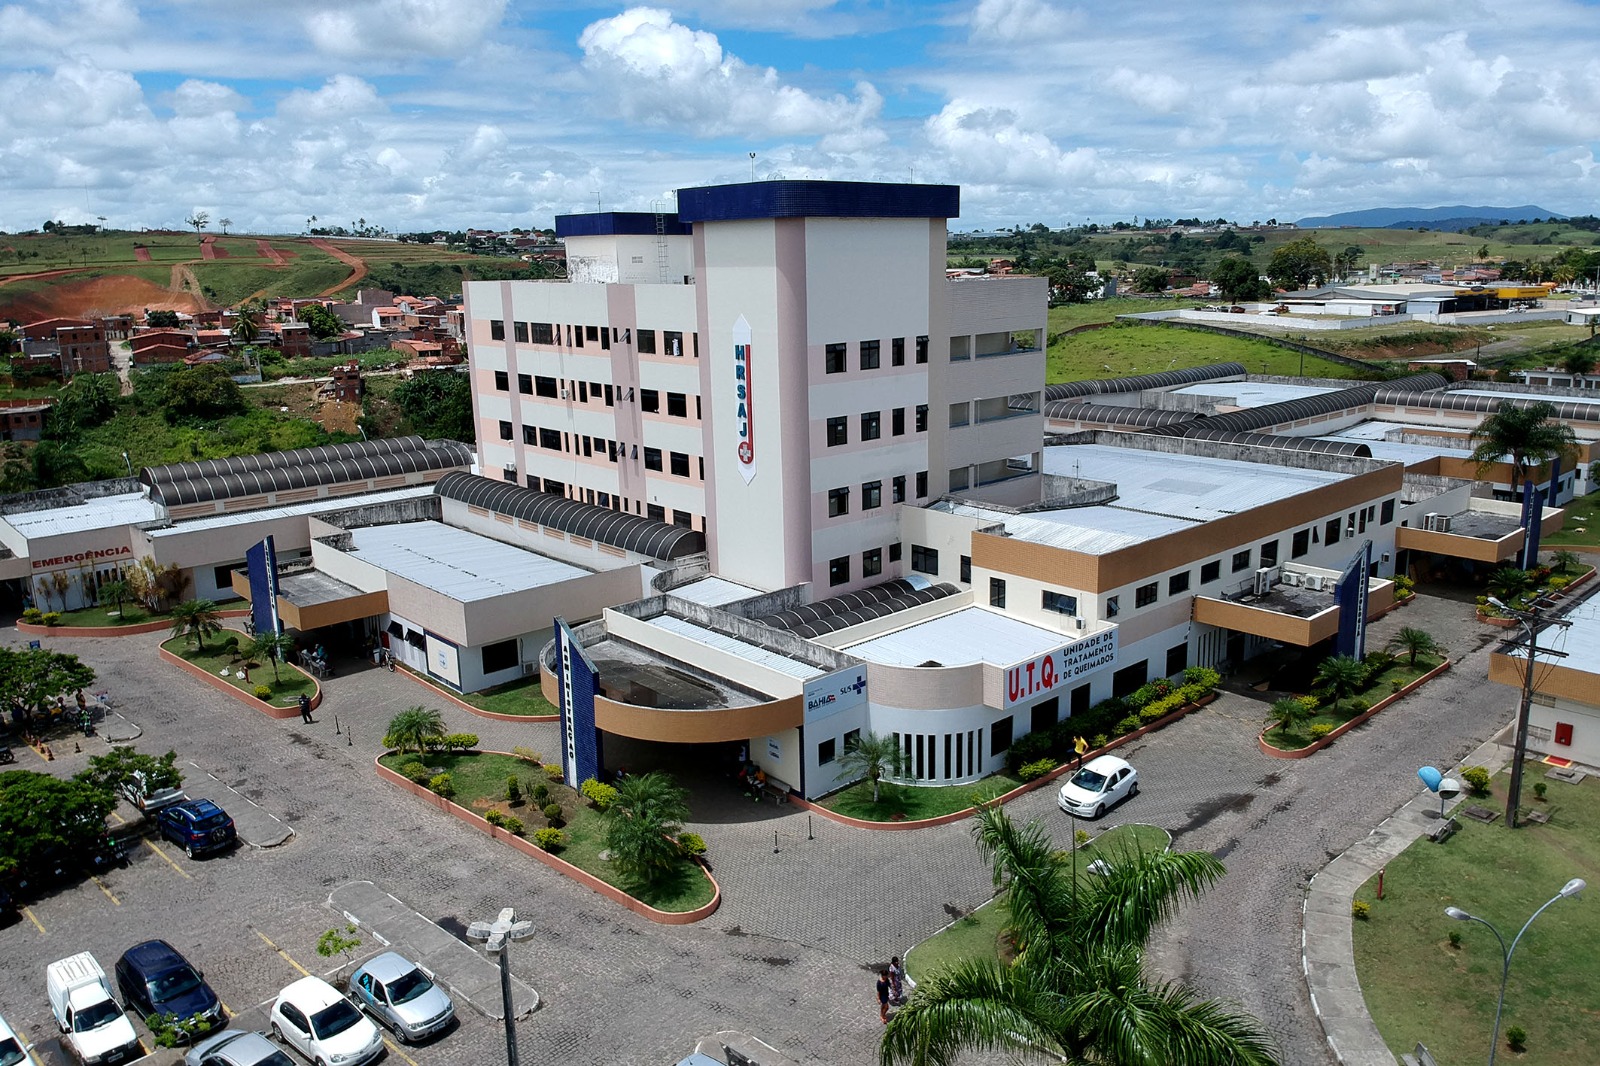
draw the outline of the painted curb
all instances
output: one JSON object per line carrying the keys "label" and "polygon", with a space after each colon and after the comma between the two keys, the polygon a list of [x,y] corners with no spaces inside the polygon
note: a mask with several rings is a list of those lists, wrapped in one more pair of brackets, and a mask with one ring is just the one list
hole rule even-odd
{"label": "painted curb", "polygon": [[[75,638],[94,638],[139,635],[170,630],[173,626],[170,620],[162,621],[158,620],[123,626],[89,627],[67,626],[49,626],[39,623],[28,623],[19,619],[16,624],[19,633],[31,636],[55,636]],[[249,616],[249,610],[219,611],[220,618],[237,618]]]}
{"label": "painted curb", "polygon": [[[838,823],[858,828],[888,831],[914,830],[947,825],[969,818],[975,811],[973,807],[937,817],[910,821],[888,822],[859,819],[837,813],[793,794],[788,797],[790,802]],[[1127,744],[1182,718],[1214,701],[1218,694],[1214,691],[1194,702],[1181,707],[1165,716],[1085,753],[1082,760],[1088,760]],[[992,803],[1004,804],[1054,781],[1074,769],[1080,762],[1075,758],[1033,781],[1025,783],[995,798]]]}
{"label": "painted curb", "polygon": [[[280,720],[292,719],[301,716],[298,706],[280,706],[269,704],[183,659],[163,647],[158,647],[158,654],[164,661],[177,666],[217,689],[230,695],[268,717]],[[291,663],[282,663],[284,667],[300,673],[313,683],[314,690],[310,700],[313,711],[321,706],[323,693],[318,681]]]}
{"label": "painted curb", "polygon": [[[666,925],[687,925],[706,919],[719,908],[721,900],[720,886],[705,864],[696,864],[713,888],[713,900],[698,908],[684,912],[667,912],[651,907],[603,880],[517,836],[490,824],[479,815],[438,795],[381,764],[378,759],[396,752],[389,750],[374,758],[374,765],[380,778],[409,792],[472,827],[559,872],[601,895],[654,922]],[[516,758],[511,753],[475,748],[470,754],[496,754]]]}
{"label": "painted curb", "polygon": [[463,710],[481,718],[505,722],[546,723],[559,722],[560,714],[542,715],[514,715],[488,711],[473,706],[452,693],[405,666],[397,663],[396,673],[404,674],[412,681],[424,687]]}
{"label": "painted curb", "polygon": [[1263,729],[1257,738],[1258,746],[1262,753],[1274,758],[1287,759],[1303,759],[1325,748],[1351,730],[1364,724],[1379,712],[1398,701],[1451,667],[1453,662],[1447,659],[1442,663],[1392,694],[1384,698],[1356,717],[1338,727],[1325,736],[1302,748],[1291,750],[1280,749],[1265,741],[1265,733],[1270,729]]}

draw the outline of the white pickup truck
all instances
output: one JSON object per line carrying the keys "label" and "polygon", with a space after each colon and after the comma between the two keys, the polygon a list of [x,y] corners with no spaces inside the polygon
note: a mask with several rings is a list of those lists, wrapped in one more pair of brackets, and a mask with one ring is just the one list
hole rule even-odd
{"label": "white pickup truck", "polygon": [[90,953],[83,952],[47,965],[48,994],[56,1021],[64,1036],[62,1042],[84,1066],[103,1066],[130,1061],[141,1056],[142,1049],[134,1028],[113,996],[105,972]]}

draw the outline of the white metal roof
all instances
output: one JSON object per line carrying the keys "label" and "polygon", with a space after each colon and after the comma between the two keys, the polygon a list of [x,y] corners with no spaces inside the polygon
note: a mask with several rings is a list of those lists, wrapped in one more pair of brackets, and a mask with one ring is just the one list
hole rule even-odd
{"label": "white metal roof", "polygon": [[208,516],[200,518],[179,520],[172,526],[149,531],[151,538],[172,536],[204,530],[249,524],[275,519],[353,509],[363,506],[393,502],[432,495],[433,487],[430,483],[386,491],[322,499],[276,507]]}
{"label": "white metal roof", "polygon": [[981,607],[971,606],[847,647],[849,653],[870,661],[897,666],[915,666],[931,661],[943,666],[969,665],[980,662],[1003,666],[1061,647],[1070,642],[1072,638]]}
{"label": "white metal roof", "polygon": [[40,538],[86,532],[131,524],[153,522],[161,519],[160,507],[141,492],[103,496],[78,504],[12,513],[2,519],[26,538]]}
{"label": "white metal roof", "polygon": [[729,653],[756,664],[804,681],[822,675],[824,671],[814,666],[671,615],[664,614],[645,620],[647,624],[695,641],[705,646]]}
{"label": "white metal roof", "polygon": [[1545,400],[1555,403],[1574,403],[1600,405],[1600,397],[1595,397],[1576,395],[1546,395],[1530,392],[1512,392],[1482,389],[1466,389],[1450,389],[1451,394],[1488,397],[1501,400],[1512,399],[1535,400]]}
{"label": "white metal roof", "polygon": [[705,606],[721,606],[759,595],[759,591],[719,577],[709,576],[669,591],[667,595]]}
{"label": "white metal roof", "polygon": [[1309,386],[1251,381],[1230,381],[1200,383],[1173,390],[1176,394],[1190,395],[1231,400],[1231,405],[1243,408],[1253,408],[1270,404],[1324,394],[1339,390],[1329,387]]}
{"label": "white metal roof", "polygon": [[[1539,631],[1538,643],[1541,650],[1535,669],[1535,689],[1539,689],[1542,672],[1539,668],[1543,664],[1556,665],[1600,676],[1600,599],[1592,599],[1586,603],[1580,604],[1563,617],[1572,623],[1569,627],[1546,626]],[[1508,650],[1507,654],[1520,659],[1526,657],[1526,649],[1519,647]],[[1550,650],[1565,652],[1565,658],[1547,654]],[[1525,634],[1519,629],[1506,631],[1525,638]],[[1592,697],[1588,702],[1600,702]]]}
{"label": "white metal roof", "polygon": [[359,559],[458,601],[467,602],[536,588],[583,576],[589,571],[501,542],[433,521],[425,521],[351,529],[352,550]]}
{"label": "white metal roof", "polygon": [[1096,555],[1114,551],[1193,526],[1194,521],[1102,506],[1015,514],[968,505],[944,502],[934,505],[934,509],[1003,524],[1008,535],[1024,541]]}

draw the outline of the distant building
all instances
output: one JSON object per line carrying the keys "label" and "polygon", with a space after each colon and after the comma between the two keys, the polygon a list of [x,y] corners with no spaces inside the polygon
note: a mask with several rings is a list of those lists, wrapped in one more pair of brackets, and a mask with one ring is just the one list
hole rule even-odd
{"label": "distant building", "polygon": [[75,373],[103,373],[111,370],[110,351],[103,322],[96,320],[53,318],[26,324],[22,327],[24,353],[30,356],[53,356],[58,360],[60,373],[70,376]]}

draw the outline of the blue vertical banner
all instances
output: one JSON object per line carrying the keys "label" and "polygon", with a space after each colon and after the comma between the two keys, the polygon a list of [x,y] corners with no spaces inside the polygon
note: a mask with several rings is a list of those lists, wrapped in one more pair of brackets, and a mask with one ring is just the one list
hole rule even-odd
{"label": "blue vertical banner", "polygon": [[277,633],[282,629],[276,606],[278,592],[277,569],[274,539],[269,536],[246,551],[246,565],[251,601],[251,620],[256,634]]}
{"label": "blue vertical banner", "polygon": [[1550,467],[1550,479],[1548,495],[1548,505],[1553,507],[1557,506],[1557,499],[1559,492],[1561,472],[1561,458],[1558,454],[1552,459]]}
{"label": "blue vertical banner", "polygon": [[1538,564],[1539,544],[1542,526],[1542,512],[1544,504],[1545,494],[1543,490],[1536,487],[1531,478],[1523,481],[1523,504],[1521,525],[1525,532],[1525,541],[1519,560],[1521,569],[1534,569]]}
{"label": "blue vertical banner", "polygon": [[557,678],[560,700],[563,781],[575,790],[586,779],[599,777],[599,750],[595,719],[595,699],[598,689],[598,673],[565,621],[558,616],[555,620],[557,655]]}
{"label": "blue vertical banner", "polygon": [[1335,601],[1340,608],[1339,629],[1335,639],[1335,655],[1364,659],[1368,601],[1368,575],[1371,567],[1372,541],[1367,540],[1347,564],[1335,586]]}

